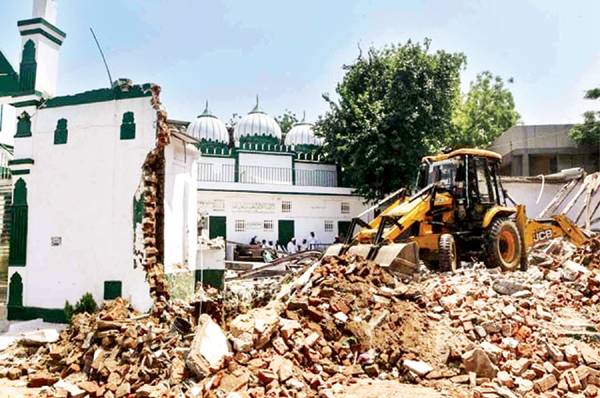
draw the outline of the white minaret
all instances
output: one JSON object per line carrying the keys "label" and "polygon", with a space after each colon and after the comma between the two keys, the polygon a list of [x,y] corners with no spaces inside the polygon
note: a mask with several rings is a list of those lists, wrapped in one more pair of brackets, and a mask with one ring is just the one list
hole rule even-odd
{"label": "white minaret", "polygon": [[22,37],[21,60],[19,67],[19,89],[22,94],[39,93],[46,97],[55,96],[58,67],[58,60],[60,47],[66,37],[65,33],[55,26],[57,13],[57,0],[33,0],[32,19],[18,21],[18,27]]}

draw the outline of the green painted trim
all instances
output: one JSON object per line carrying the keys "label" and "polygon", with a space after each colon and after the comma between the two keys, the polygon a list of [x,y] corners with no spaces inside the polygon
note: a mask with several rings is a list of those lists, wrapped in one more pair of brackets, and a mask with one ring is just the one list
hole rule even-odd
{"label": "green painted trim", "polygon": [[8,161],[8,165],[28,164],[34,164],[34,160],[30,158],[24,158],[20,159],[13,159]]}
{"label": "green painted trim", "polygon": [[40,28],[36,28],[34,29],[24,30],[20,32],[21,36],[26,36],[36,34],[40,34],[60,46],[62,45],[63,41],[55,36],[52,35],[46,31]]}
{"label": "green painted trim", "polygon": [[23,92],[31,90],[35,90],[36,83],[37,65],[36,57],[37,51],[35,43],[30,39],[23,45],[19,75],[19,90]]}
{"label": "green painted trim", "polygon": [[122,117],[122,123],[120,127],[120,140],[131,140],[135,139],[136,127],[134,116],[134,112],[125,112]]}
{"label": "green painted trim", "polygon": [[57,121],[57,126],[54,132],[54,145],[59,145],[66,144],[68,140],[68,135],[67,120],[63,118],[62,118]]}
{"label": "green painted trim", "polygon": [[26,112],[24,112],[18,117],[16,133],[14,137],[15,138],[28,137],[32,137],[31,128],[31,122],[29,114]]}
{"label": "green painted trim", "polygon": [[244,190],[238,189],[232,190],[222,189],[218,189],[198,188],[197,191],[210,192],[218,192],[241,193],[269,194],[288,195],[298,195],[321,196],[332,196],[355,197],[361,197],[357,194],[349,194],[327,193],[301,192],[272,191],[266,191]]}
{"label": "green painted trim", "polygon": [[[28,228],[27,186],[24,179],[20,178],[14,183],[13,198],[13,202],[10,209],[11,213],[9,257],[8,262],[10,266],[26,266],[27,250]],[[17,174],[15,170],[12,175]]]}
{"label": "green painted trim", "polygon": [[30,174],[30,170],[28,169],[24,169],[22,170],[12,170],[12,175],[25,175]]}
{"label": "green painted trim", "polygon": [[55,323],[68,323],[63,309],[57,309],[36,307],[16,306],[8,305],[8,320],[29,320],[41,318],[46,322]]}
{"label": "green painted trim", "polygon": [[286,152],[261,150],[243,149],[239,149],[238,147],[237,152],[242,153],[256,153],[272,155],[281,155],[294,156],[296,155],[292,152]]}
{"label": "green painted trim", "polygon": [[296,156],[292,157],[292,185],[296,185],[296,174],[295,161],[295,157]]}
{"label": "green painted trim", "polygon": [[24,26],[31,25],[39,23],[47,27],[64,38],[66,38],[66,33],[61,30],[51,23],[49,22],[45,19],[41,17],[36,17],[38,18],[34,18],[25,20],[21,20],[17,22],[17,26]]}
{"label": "green painted trim", "polygon": [[59,96],[51,98],[42,105],[41,108],[48,108],[79,105],[93,103],[145,97],[149,97],[153,94],[150,90],[153,84],[147,83],[142,85],[136,85],[130,86],[128,91],[121,90],[120,87],[98,89],[67,96]]}
{"label": "green painted trim", "polygon": [[111,300],[122,296],[122,281],[116,280],[114,281],[104,281],[104,292],[103,296],[104,300]]}
{"label": "green painted trim", "polygon": [[224,276],[225,270],[213,269],[208,269],[200,270],[196,269],[195,272],[195,282],[197,283],[202,280],[204,283],[209,285],[220,290],[222,290],[224,286]]}
{"label": "green painted trim", "polygon": [[212,154],[208,154],[202,153],[202,158],[233,158],[236,156],[233,154],[226,155]]}
{"label": "green painted trim", "polygon": [[239,156],[239,152],[238,150],[234,150],[234,182],[239,182],[240,176],[240,167]]}
{"label": "green painted trim", "polygon": [[0,97],[10,95],[19,91],[18,75],[10,63],[6,58],[0,50]]}
{"label": "green painted trim", "polygon": [[18,102],[14,103],[11,103],[11,105],[17,108],[21,107],[34,106],[38,107],[41,103],[41,100],[29,100],[27,101]]}
{"label": "green painted trim", "polygon": [[22,306],[23,302],[23,288],[22,277],[18,272],[14,272],[10,279],[8,290],[8,306]]}

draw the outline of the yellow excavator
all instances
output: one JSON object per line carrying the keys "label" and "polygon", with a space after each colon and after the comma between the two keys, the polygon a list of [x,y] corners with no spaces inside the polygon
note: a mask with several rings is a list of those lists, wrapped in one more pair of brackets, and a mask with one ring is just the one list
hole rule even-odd
{"label": "yellow excavator", "polygon": [[[418,266],[420,260],[442,271],[455,271],[462,260],[480,259],[490,268],[498,267],[507,271],[527,268],[527,250],[537,243],[558,237],[565,237],[578,247],[588,239],[583,231],[563,214],[544,219],[527,219],[525,206],[515,203],[502,185],[498,172],[501,156],[493,151],[465,148],[434,156],[424,157],[419,169],[415,193],[409,196],[405,189],[400,189],[352,220],[345,242],[330,246],[323,256],[347,254],[359,255],[387,267],[391,267],[401,272],[412,273]],[[361,216],[385,207],[371,222],[365,222]]]}

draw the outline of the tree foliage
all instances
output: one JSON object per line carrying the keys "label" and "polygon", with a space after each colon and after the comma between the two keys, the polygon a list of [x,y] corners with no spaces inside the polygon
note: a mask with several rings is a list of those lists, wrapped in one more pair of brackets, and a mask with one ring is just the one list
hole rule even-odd
{"label": "tree foliage", "polygon": [[454,130],[447,136],[446,146],[451,148],[466,147],[486,148],[503,132],[516,124],[519,118],[512,94],[505,86],[502,77],[494,76],[488,70],[477,75],[475,81],[471,82],[469,90],[462,98],[455,111],[453,116]]}
{"label": "tree foliage", "polygon": [[344,67],[346,73],[335,90],[339,98],[335,100],[327,94],[322,95],[329,105],[329,110],[317,123],[317,133],[325,138],[324,153],[341,166],[346,183],[356,188],[358,193],[369,199],[377,198],[413,181],[420,158],[438,147],[452,127],[452,114],[460,95],[460,71],[465,63],[465,56],[461,53],[451,53],[441,50],[430,52],[430,41],[426,40],[423,44],[410,41],[403,45],[386,47],[381,49],[370,48],[365,56],[360,55],[353,64]]}
{"label": "tree foliage", "polygon": [[[570,135],[573,140],[580,144],[591,144],[600,145],[600,111],[588,111],[583,114],[584,118],[583,123],[575,125],[570,131]],[[584,98],[594,100],[600,99],[600,88],[595,88],[587,91]]]}
{"label": "tree foliage", "polygon": [[299,121],[295,113],[287,109],[286,109],[282,115],[274,117],[280,126],[282,133],[284,140],[285,136],[293,126],[293,125]]}

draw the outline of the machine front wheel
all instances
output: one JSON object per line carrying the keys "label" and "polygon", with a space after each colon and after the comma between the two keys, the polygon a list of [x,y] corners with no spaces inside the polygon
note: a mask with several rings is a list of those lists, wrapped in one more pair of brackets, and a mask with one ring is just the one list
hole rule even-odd
{"label": "machine front wheel", "polygon": [[520,265],[522,252],[521,238],[515,222],[506,218],[498,218],[492,222],[491,226],[487,229],[486,233],[484,251],[485,249],[485,262],[488,268],[500,267],[503,271],[514,271],[518,269]]}
{"label": "machine front wheel", "polygon": [[444,272],[448,271],[455,272],[458,267],[458,260],[456,244],[453,234],[441,234],[439,240],[439,269]]}

